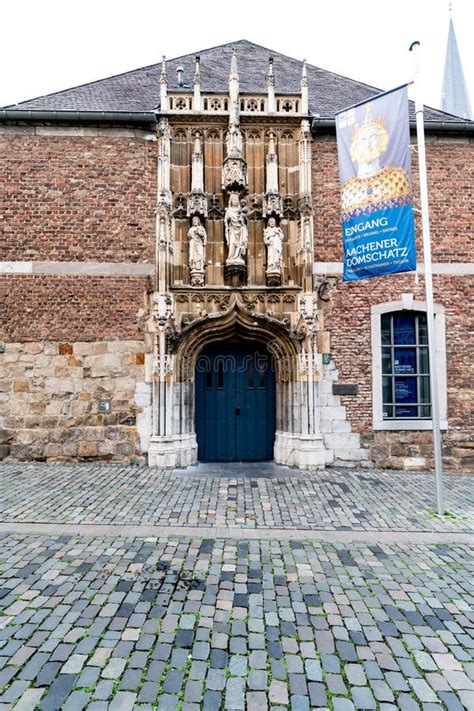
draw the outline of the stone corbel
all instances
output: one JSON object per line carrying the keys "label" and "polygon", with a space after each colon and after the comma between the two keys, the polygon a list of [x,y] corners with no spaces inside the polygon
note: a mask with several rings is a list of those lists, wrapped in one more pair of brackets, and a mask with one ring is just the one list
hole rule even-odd
{"label": "stone corbel", "polygon": [[166,293],[159,293],[155,292],[153,295],[153,318],[158,330],[164,332],[168,324],[174,320],[174,307],[172,294]]}
{"label": "stone corbel", "polygon": [[317,294],[319,301],[322,302],[322,308],[324,308],[324,305],[330,303],[332,299],[332,292],[337,288],[338,278],[334,276],[325,277],[321,276],[316,279],[315,284],[315,290]]}
{"label": "stone corbel", "polygon": [[318,295],[315,291],[311,293],[306,293],[299,295],[298,302],[298,313],[301,321],[303,321],[307,328],[307,333],[310,334],[319,330],[320,323],[319,322]]}

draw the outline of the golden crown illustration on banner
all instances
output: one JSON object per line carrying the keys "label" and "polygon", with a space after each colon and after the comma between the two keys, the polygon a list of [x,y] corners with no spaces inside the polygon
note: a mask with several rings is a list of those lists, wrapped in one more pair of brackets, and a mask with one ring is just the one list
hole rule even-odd
{"label": "golden crown illustration on banner", "polygon": [[388,143],[389,135],[385,127],[385,116],[373,116],[371,102],[365,106],[365,114],[364,121],[353,128],[350,150],[351,158],[354,163],[358,163],[367,162],[367,157],[369,153],[371,161],[386,151]]}

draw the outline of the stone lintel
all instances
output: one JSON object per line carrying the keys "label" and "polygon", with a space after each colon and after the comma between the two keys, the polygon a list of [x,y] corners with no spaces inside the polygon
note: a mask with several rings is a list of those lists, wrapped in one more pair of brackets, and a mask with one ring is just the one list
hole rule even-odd
{"label": "stone lintel", "polygon": [[99,136],[126,138],[136,138],[142,140],[155,142],[156,138],[155,134],[149,131],[141,129],[110,127],[92,127],[76,125],[69,126],[49,125],[0,125],[0,135],[24,135],[78,137]]}
{"label": "stone lintel", "polygon": [[141,263],[86,262],[78,262],[29,261],[9,261],[7,262],[0,262],[0,274],[30,274],[53,275],[101,276],[152,276],[154,273],[154,264]]}

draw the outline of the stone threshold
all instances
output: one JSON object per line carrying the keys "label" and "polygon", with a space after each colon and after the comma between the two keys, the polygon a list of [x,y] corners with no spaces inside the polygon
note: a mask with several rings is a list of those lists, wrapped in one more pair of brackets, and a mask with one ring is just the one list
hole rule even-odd
{"label": "stone threshold", "polygon": [[473,535],[467,531],[456,532],[377,530],[364,531],[356,530],[320,530],[300,528],[291,529],[267,528],[219,527],[163,526],[148,524],[137,525],[119,524],[92,524],[0,522],[0,533],[35,535],[69,535],[99,537],[167,537],[208,538],[232,540],[278,540],[283,541],[300,540],[330,543],[373,543],[422,545],[431,544],[473,544]]}

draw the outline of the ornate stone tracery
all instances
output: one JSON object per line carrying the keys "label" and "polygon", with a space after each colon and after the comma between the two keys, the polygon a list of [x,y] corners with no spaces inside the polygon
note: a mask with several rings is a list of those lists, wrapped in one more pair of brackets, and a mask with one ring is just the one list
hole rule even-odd
{"label": "ornate stone tracery", "polygon": [[303,65],[300,94],[279,94],[273,59],[269,57],[265,85],[260,93],[240,95],[237,53],[233,51],[227,93],[210,95],[203,91],[200,57],[195,60],[193,88],[189,93],[168,92],[165,61],[160,81],[161,95],[167,107],[158,124],[158,173],[156,289],[150,300],[149,330],[153,335],[153,434],[150,447],[150,463],[162,466],[182,466],[196,461],[197,451],[193,417],[195,361],[203,347],[211,343],[236,339],[266,344],[277,364],[277,425],[275,460],[308,468],[324,465],[325,457],[319,425],[318,385],[323,373],[320,345],[331,286],[328,281],[315,282],[313,275],[313,211],[311,189],[311,138],[307,113],[307,75]]}

